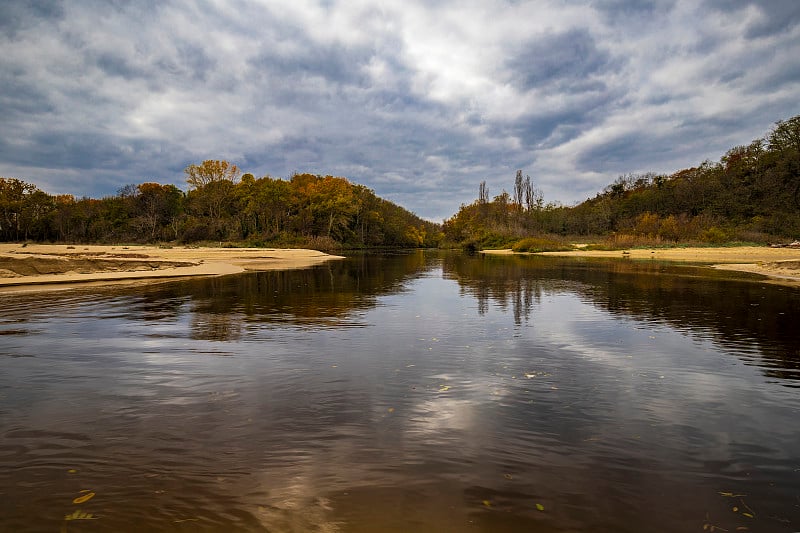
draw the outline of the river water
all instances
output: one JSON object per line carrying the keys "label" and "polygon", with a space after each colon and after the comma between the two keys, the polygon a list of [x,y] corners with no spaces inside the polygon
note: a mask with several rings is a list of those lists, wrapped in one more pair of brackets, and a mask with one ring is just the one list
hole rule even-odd
{"label": "river water", "polygon": [[477,256],[416,252],[404,254],[354,257],[306,270],[271,272],[109,289],[87,288],[41,294],[0,295],[0,531],[139,531],[486,532],[800,531],[800,290],[696,267],[649,262]]}

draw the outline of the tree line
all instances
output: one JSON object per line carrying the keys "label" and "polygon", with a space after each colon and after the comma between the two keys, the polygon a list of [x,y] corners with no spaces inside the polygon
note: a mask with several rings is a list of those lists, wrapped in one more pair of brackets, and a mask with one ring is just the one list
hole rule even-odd
{"label": "tree line", "polygon": [[46,194],[34,185],[15,178],[0,178],[0,240],[95,243],[228,242],[256,246],[308,246],[322,249],[373,247],[449,247],[484,248],[509,246],[535,240],[581,238],[604,240],[612,246],[667,244],[679,242],[769,242],[800,237],[800,116],[777,122],[770,132],[746,145],[733,147],[717,162],[708,162],[667,175],[653,173],[621,175],[594,197],[571,207],[546,201],[530,177],[517,170],[511,194],[504,190],[491,199],[485,181],[479,185],[478,198],[439,225],[422,219],[399,206],[376,196],[372,190],[343,178],[302,173],[284,179],[243,174],[237,166],[225,160],[208,160],[185,168],[188,193],[175,186],[149,182],[122,187],[116,195],[98,199]]}
{"label": "tree line", "polygon": [[309,246],[322,249],[349,247],[436,247],[441,237],[440,226],[424,220],[396,204],[380,198],[367,187],[351,183],[346,178],[297,173],[287,180],[266,176],[258,178],[249,173],[242,174],[237,166],[225,160],[206,160],[199,164],[189,165],[185,170],[189,191],[185,192],[175,186],[149,182],[124,187],[115,195],[99,199],[47,194],[34,185],[15,178],[0,178],[0,241],[39,241],[89,243],[224,242],[252,246]]}
{"label": "tree line", "polygon": [[602,238],[611,245],[619,246],[665,244],[681,242],[718,243],[737,241],[764,243],[800,237],[800,115],[777,122],[770,132],[746,145],[733,147],[717,162],[706,161],[697,166],[666,175],[651,173],[621,175],[594,197],[573,206],[545,203],[540,193],[521,172],[517,172],[512,195],[504,191],[490,200],[485,181],[479,185],[478,199],[468,205],[462,205],[457,213],[442,224],[446,243],[473,248],[510,246],[532,236],[548,236],[555,239],[570,237]]}

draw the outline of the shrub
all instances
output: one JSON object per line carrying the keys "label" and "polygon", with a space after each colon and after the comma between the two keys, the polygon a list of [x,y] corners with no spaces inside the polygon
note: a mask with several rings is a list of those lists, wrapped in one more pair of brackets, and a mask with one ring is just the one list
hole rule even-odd
{"label": "shrub", "polygon": [[652,247],[661,247],[665,245],[664,241],[660,236],[656,235],[651,237],[634,235],[625,233],[613,233],[606,238],[599,249],[607,249],[612,250],[616,249]]}
{"label": "shrub", "polygon": [[703,241],[713,243],[722,243],[730,240],[730,236],[727,232],[720,228],[716,226],[712,226],[704,231],[700,235],[700,239]]}
{"label": "shrub", "polygon": [[558,251],[568,251],[574,248],[571,246],[555,240],[541,237],[529,237],[516,242],[512,247],[513,252],[535,252]]}
{"label": "shrub", "polygon": [[305,248],[326,252],[340,250],[341,246],[337,241],[327,236],[311,236],[305,240],[305,242],[301,244]]}

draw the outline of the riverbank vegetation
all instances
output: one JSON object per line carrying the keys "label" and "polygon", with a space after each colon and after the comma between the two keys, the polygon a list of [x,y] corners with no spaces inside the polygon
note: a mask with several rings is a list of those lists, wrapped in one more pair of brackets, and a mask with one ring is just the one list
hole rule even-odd
{"label": "riverbank vegetation", "polygon": [[444,222],[445,242],[470,249],[495,248],[513,248],[520,251],[557,251],[572,242],[591,243],[591,247],[610,248],[626,248],[640,246],[673,246],[679,243],[717,245],[734,242],[767,243],[798,239],[800,235],[800,115],[786,121],[779,121],[769,133],[747,145],[732,148],[717,162],[706,161],[697,166],[666,175],[652,173],[622,175],[594,197],[574,206],[546,203],[528,176],[517,173],[511,194],[504,191],[490,200],[485,182],[480,184],[478,199],[471,204],[462,206],[454,216]]}
{"label": "riverbank vegetation", "polygon": [[0,178],[0,241],[76,242],[85,243],[148,243],[167,242],[190,243],[224,243],[229,245],[291,247],[300,246],[326,250],[344,248],[387,247],[433,247],[439,245],[440,226],[424,220],[400,206],[376,196],[372,190],[339,177],[297,173],[287,180],[244,174],[234,165],[226,161],[208,160],[198,165],[189,165],[185,171],[190,190],[185,193],[175,186],[148,182],[124,187],[116,195],[99,199],[47,194],[34,185],[21,180]]}

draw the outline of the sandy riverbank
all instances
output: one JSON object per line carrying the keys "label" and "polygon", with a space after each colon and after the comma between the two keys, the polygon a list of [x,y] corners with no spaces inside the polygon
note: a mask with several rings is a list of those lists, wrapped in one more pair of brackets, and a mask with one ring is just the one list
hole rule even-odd
{"label": "sandy riverbank", "polygon": [[313,250],[295,249],[208,248],[192,247],[161,248],[152,246],[46,245],[0,244],[0,291],[39,290],[64,288],[79,283],[105,284],[122,282],[162,280],[168,278],[199,276],[215,276],[239,273],[250,270],[266,270],[303,268],[341,257]]}
{"label": "sandy riverbank", "polygon": [[[740,247],[700,248],[691,248],[641,249],[634,249],[622,251],[579,250],[563,252],[543,252],[539,255],[574,257],[590,257],[627,258],[635,260],[653,259],[653,260],[701,263],[717,269],[753,273],[765,276],[765,280],[790,285],[800,285],[800,248]],[[483,253],[496,254],[513,254],[512,250],[487,250]]]}

